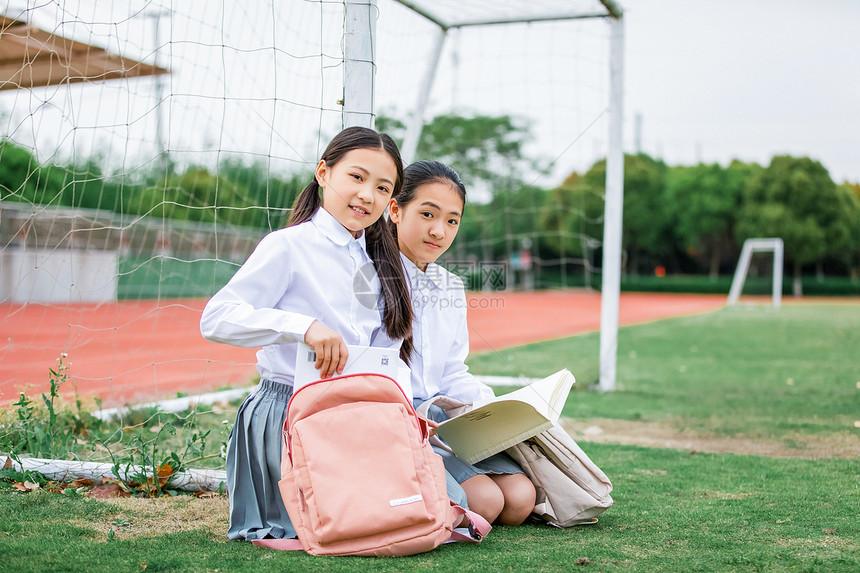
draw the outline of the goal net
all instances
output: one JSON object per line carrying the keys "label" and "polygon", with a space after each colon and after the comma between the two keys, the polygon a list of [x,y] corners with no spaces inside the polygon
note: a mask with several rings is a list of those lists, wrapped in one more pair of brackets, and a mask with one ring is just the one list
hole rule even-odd
{"label": "goal net", "polygon": [[[209,344],[200,337],[197,320],[207,298],[229,279],[264,234],[281,226],[297,193],[306,185],[323,146],[341,129],[343,120],[345,3],[307,0],[233,2],[201,0],[182,2],[77,0],[34,2],[0,1],[1,44],[17,63],[0,78],[0,290],[0,398],[8,404],[23,390],[33,396],[48,389],[48,370],[64,352],[77,392],[114,406],[253,383],[254,350]],[[545,0],[528,3],[434,1],[427,10],[452,25],[440,46],[440,27],[413,9],[420,3],[377,0],[374,110],[402,142],[422,97],[425,128],[413,158],[447,160],[460,170],[471,191],[464,227],[447,262],[476,289],[588,286],[599,269],[604,191],[598,184],[579,194],[570,190],[607,152],[608,29],[601,19],[545,19],[541,16],[579,11],[582,15],[607,16],[604,2]],[[422,96],[428,66],[439,50],[432,88]],[[465,25],[494,18],[512,22]]]}
{"label": "goal net", "polygon": [[[607,13],[599,2],[568,2],[546,1],[530,3],[460,2],[445,0],[436,2],[389,2],[380,13],[377,56],[378,70],[376,101],[380,116],[400,120],[404,152],[408,159],[439,159],[455,167],[468,187],[469,203],[458,238],[443,262],[467,277],[473,290],[595,287],[594,275],[599,273],[603,223],[603,179],[596,188],[577,185],[578,179],[607,154],[609,29],[604,21],[583,18],[569,19],[562,15]],[[410,139],[418,115],[424,126],[416,146]]]}
{"label": "goal net", "polygon": [[306,184],[321,147],[340,129],[343,86],[342,53],[343,6],[324,2],[210,2],[113,2],[74,0],[59,2],[2,2],[0,44],[21,63],[0,80],[0,117],[4,131],[0,143],[0,309],[0,399],[12,402],[21,390],[34,394],[47,389],[48,370],[62,352],[67,353],[72,377],[81,395],[98,395],[109,407],[250,382],[255,361],[253,350],[214,346],[202,340],[196,323],[205,300],[228,279],[266,232],[281,226],[295,195]]}

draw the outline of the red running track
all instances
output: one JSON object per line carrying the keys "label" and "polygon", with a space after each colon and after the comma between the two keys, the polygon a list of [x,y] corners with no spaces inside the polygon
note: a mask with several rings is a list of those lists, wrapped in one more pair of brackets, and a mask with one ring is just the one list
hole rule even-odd
{"label": "red running track", "polygon": [[[60,306],[0,304],[0,404],[5,406],[15,401],[22,390],[32,397],[49,390],[49,368],[55,368],[61,352],[68,354],[69,380],[61,389],[62,394],[101,398],[104,408],[174,397],[179,392],[198,394],[229,386],[242,387],[252,383],[256,350],[212,343],[203,339],[199,332],[199,320],[205,299],[158,301],[130,301],[107,304],[76,304]],[[600,293],[578,291],[544,291],[540,292],[472,294],[468,297],[471,351],[485,351],[598,330],[600,325]],[[725,305],[726,295],[621,293],[619,324],[624,325],[715,310]]]}

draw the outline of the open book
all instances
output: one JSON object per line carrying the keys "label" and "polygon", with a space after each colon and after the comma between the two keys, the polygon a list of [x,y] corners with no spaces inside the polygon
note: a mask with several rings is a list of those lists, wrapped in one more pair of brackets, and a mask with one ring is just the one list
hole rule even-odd
{"label": "open book", "polygon": [[552,427],[558,420],[567,397],[575,379],[569,370],[564,369],[548,377],[506,394],[476,405],[472,410],[441,423],[436,432],[451,448],[459,458],[469,463],[475,463]]}

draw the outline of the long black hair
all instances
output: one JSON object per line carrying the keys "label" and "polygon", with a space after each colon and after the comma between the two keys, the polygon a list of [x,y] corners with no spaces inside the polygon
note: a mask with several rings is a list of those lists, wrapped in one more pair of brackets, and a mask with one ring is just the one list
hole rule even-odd
{"label": "long black hair", "polygon": [[[384,305],[382,323],[391,339],[402,339],[400,354],[402,359],[408,363],[412,348],[412,311],[397,242],[388,230],[386,221],[382,217],[365,229],[365,239],[368,253],[375,266],[380,281]],[[385,151],[395,163],[397,173],[392,196],[399,194],[404,181],[404,169],[399,149],[391,137],[363,127],[349,127],[340,132],[328,145],[321,158],[331,168],[349,152],[358,149],[373,149]],[[295,199],[286,227],[293,226],[310,220],[321,205],[320,187],[315,177]]]}

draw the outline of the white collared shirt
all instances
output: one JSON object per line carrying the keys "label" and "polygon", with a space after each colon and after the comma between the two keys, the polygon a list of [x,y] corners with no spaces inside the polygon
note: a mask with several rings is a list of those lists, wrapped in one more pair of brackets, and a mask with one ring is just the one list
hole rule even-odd
{"label": "white collared shirt", "polygon": [[205,306],[201,319],[201,333],[208,340],[245,347],[263,347],[257,354],[260,377],[291,384],[294,376],[297,342],[303,341],[308,328],[316,320],[339,333],[347,344],[399,348],[401,340],[390,340],[382,324],[382,301],[380,295],[380,282],[366,248],[364,233],[356,239],[328,212],[320,207],[310,221],[275,231],[263,238],[248,259],[225,286]]}
{"label": "white collared shirt", "polygon": [[464,363],[469,351],[468,329],[466,320],[467,304],[464,285],[461,279],[435,263],[430,263],[424,273],[402,253],[401,258],[410,285],[413,314],[413,333],[414,349],[411,356],[412,386],[414,398],[427,399],[437,395],[445,395],[467,403],[491,398],[495,395],[490,387],[476,380]]}

